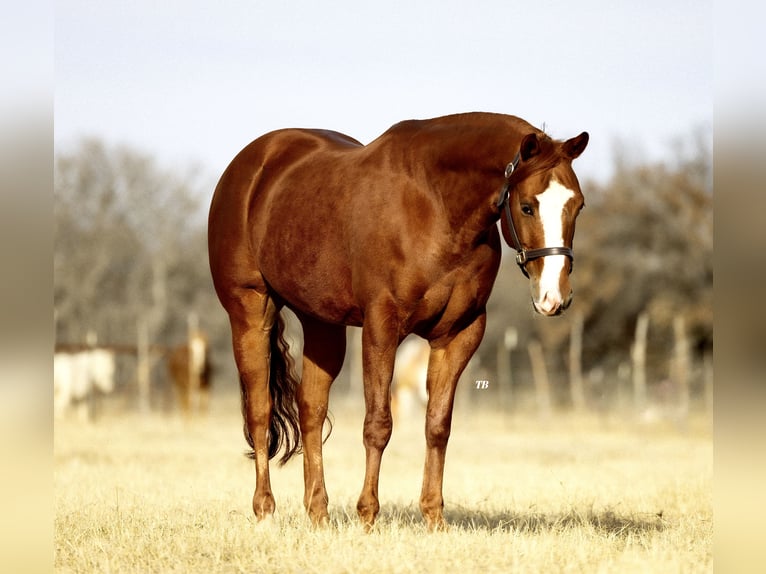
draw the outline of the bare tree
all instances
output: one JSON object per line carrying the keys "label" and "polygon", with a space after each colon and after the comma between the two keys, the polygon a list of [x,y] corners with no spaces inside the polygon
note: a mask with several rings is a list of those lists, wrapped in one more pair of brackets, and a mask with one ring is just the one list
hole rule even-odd
{"label": "bare tree", "polygon": [[57,154],[55,162],[54,301],[57,316],[57,339],[67,341],[81,341],[88,328],[98,331],[100,340],[114,342],[135,342],[137,321],[145,320],[153,340],[185,337],[187,312],[214,303],[207,265],[205,223],[207,199],[212,192],[212,185],[192,169],[182,174],[160,167],[151,156],[123,147],[111,147],[98,140],[86,140],[71,152]]}

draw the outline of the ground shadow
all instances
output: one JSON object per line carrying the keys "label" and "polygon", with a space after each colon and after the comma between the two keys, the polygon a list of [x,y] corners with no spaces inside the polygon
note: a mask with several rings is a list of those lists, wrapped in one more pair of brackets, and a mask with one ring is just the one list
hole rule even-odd
{"label": "ground shadow", "polygon": [[589,509],[585,511],[574,509],[558,513],[546,513],[529,510],[521,512],[478,512],[467,509],[455,509],[445,511],[445,517],[448,523],[457,527],[469,530],[485,529],[491,531],[508,531],[528,533],[536,533],[566,530],[574,528],[589,527],[605,534],[623,536],[651,532],[658,532],[666,529],[667,521],[662,518],[661,513],[655,514],[638,513],[627,515],[618,513],[610,509],[602,510]]}
{"label": "ground shadow", "polygon": [[[531,533],[553,532],[585,527],[592,528],[606,535],[625,536],[653,532],[661,532],[668,528],[668,521],[662,517],[662,513],[639,513],[625,514],[609,509],[571,509],[557,513],[547,513],[531,510],[515,512],[511,511],[490,512],[469,508],[458,507],[445,510],[445,518],[450,528],[472,531]],[[401,506],[391,504],[382,506],[375,526],[383,528],[388,526],[399,525],[425,529],[425,524],[419,509],[415,505]],[[358,521],[355,508],[343,508],[333,521],[337,524],[352,523]]]}

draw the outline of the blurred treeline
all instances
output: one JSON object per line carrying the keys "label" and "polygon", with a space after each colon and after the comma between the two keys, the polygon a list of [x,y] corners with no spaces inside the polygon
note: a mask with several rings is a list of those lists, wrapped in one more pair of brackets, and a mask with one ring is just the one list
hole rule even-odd
{"label": "blurred treeline", "polygon": [[[668,378],[674,344],[674,322],[681,318],[688,341],[693,376],[698,379],[702,363],[712,350],[713,316],[712,304],[713,278],[712,152],[703,133],[693,133],[677,144],[662,162],[648,162],[619,149],[612,176],[607,182],[581,181],[587,204],[577,223],[573,280],[575,300],[565,316],[549,320],[533,314],[527,282],[507,253],[489,303],[488,328],[476,362],[486,378],[506,384],[496,367],[503,352],[513,361],[513,386],[530,385],[527,345],[534,340],[541,344],[554,387],[566,384],[572,321],[583,322],[581,369],[596,400],[616,380],[629,378],[631,352],[639,314],[648,315],[647,363],[648,385],[660,385]],[[89,331],[97,335],[99,344],[135,345],[139,321],[148,326],[152,344],[173,345],[185,341],[189,313],[194,313],[209,336],[220,378],[219,387],[236,389],[227,317],[217,301],[209,274],[206,244],[207,207],[218,177],[193,168],[168,168],[140,151],[91,139],[55,154],[55,201],[54,292],[56,343],[83,343]],[[337,390],[350,387],[347,368]],[[509,327],[518,335],[509,343]]]}

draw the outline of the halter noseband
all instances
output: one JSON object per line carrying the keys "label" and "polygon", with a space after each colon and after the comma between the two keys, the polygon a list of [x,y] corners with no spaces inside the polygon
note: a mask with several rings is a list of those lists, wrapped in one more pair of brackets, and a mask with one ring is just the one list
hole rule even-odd
{"label": "halter noseband", "polygon": [[525,267],[528,261],[552,255],[564,255],[570,259],[570,273],[573,266],[573,252],[571,248],[565,246],[557,247],[549,247],[527,250],[523,247],[514,226],[510,205],[510,179],[520,161],[520,153],[517,153],[513,160],[506,166],[505,175],[506,180],[497,203],[496,207],[502,210],[501,228],[505,239],[509,246],[516,250],[516,261],[525,276],[529,277]]}

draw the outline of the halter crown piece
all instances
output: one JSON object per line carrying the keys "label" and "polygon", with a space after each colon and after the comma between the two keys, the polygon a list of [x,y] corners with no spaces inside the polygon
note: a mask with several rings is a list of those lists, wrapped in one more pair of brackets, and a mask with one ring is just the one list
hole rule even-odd
{"label": "halter crown piece", "polygon": [[524,249],[516,231],[513,221],[510,205],[511,178],[520,162],[520,152],[515,157],[505,168],[505,176],[506,180],[497,203],[496,207],[501,210],[501,227],[506,243],[516,251],[516,261],[524,275],[528,278],[529,276],[525,268],[526,262],[551,255],[564,255],[570,259],[570,273],[573,266],[573,252],[571,248],[565,246],[557,247],[547,247],[528,250]]}

